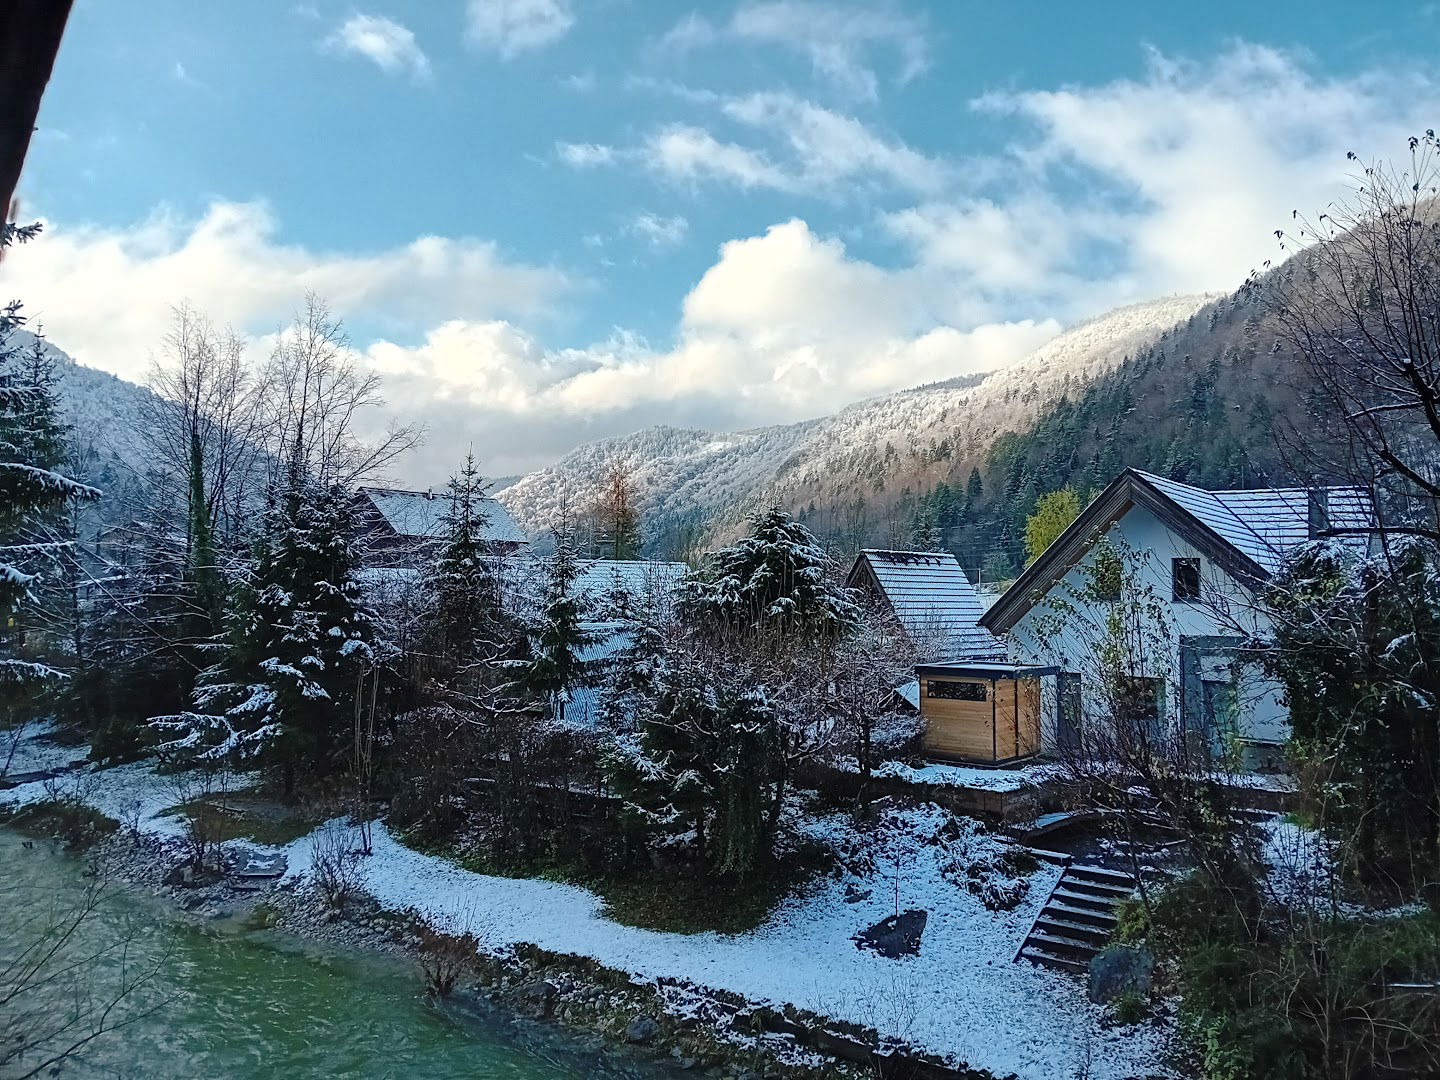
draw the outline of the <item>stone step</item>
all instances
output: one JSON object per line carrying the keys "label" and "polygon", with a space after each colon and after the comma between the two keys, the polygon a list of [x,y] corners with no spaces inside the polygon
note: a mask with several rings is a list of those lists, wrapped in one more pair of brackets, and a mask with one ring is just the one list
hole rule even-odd
{"label": "stone step", "polygon": [[1128,889],[1134,889],[1137,884],[1134,875],[1127,872],[1114,870],[1103,867],[1085,864],[1073,864],[1068,868],[1067,877],[1074,877],[1097,882],[1122,886]]}
{"label": "stone step", "polygon": [[1052,955],[1068,956],[1085,963],[1099,951],[1099,947],[1093,942],[1037,930],[1032,932],[1026,943],[1026,947],[1036,947]]}
{"label": "stone step", "polygon": [[1113,910],[1102,910],[1076,906],[1063,902],[1057,896],[1053,896],[1045,909],[1045,913],[1052,913],[1068,921],[1087,924],[1107,933],[1115,927],[1117,920]]}
{"label": "stone step", "polygon": [[1116,905],[1118,898],[1073,891],[1069,887],[1067,883],[1063,883],[1052,893],[1052,899],[1060,901],[1068,906],[1112,914]]}
{"label": "stone step", "polygon": [[1077,974],[1084,974],[1087,970],[1087,964],[1065,956],[1052,954],[1040,947],[1028,943],[1022,947],[1018,958],[1022,958],[1042,966],[1056,970]]}
{"label": "stone step", "polygon": [[1086,894],[1115,903],[1128,897],[1134,892],[1134,885],[1119,885],[1098,881],[1078,878],[1067,874],[1062,880],[1062,885],[1068,892]]}
{"label": "stone step", "polygon": [[1047,908],[1036,920],[1033,930],[1060,936],[1089,942],[1101,947],[1109,940],[1113,927],[1098,926],[1067,918]]}

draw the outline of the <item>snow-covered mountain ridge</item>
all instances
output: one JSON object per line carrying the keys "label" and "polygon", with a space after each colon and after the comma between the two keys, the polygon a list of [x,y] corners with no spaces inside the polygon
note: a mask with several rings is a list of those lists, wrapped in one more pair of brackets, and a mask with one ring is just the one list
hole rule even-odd
{"label": "snow-covered mountain ridge", "polygon": [[529,474],[496,494],[523,527],[535,533],[549,526],[564,506],[574,510],[590,503],[612,461],[624,460],[630,468],[649,535],[660,536],[688,526],[704,534],[723,533],[758,502],[772,500],[797,509],[837,509],[854,499],[884,494],[907,481],[924,487],[926,467],[939,457],[977,456],[1005,432],[1024,429],[1047,403],[1101,375],[1190,317],[1217,295],[1172,296],[1122,307],[1066,330],[1015,365],[980,378],[951,380],[859,402],[827,417],[787,425],[729,433],[658,427],[581,446],[553,465]]}

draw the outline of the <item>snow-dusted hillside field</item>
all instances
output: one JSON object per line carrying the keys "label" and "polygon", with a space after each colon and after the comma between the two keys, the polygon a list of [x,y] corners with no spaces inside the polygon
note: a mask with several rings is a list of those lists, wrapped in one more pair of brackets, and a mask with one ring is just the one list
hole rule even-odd
{"label": "snow-dusted hillside field", "polygon": [[975,452],[989,446],[1001,433],[1022,428],[1046,403],[1106,372],[1217,297],[1208,294],[1169,297],[1119,308],[1063,332],[1021,362],[971,384],[939,384],[903,391],[854,404],[829,417],[790,425],[730,433],[660,427],[588,444],[496,493],[524,528],[534,533],[547,527],[562,506],[586,506],[613,460],[622,459],[631,465],[643,516],[653,524],[698,517],[714,523],[734,520],[761,497],[791,503],[859,490],[875,478],[893,473],[892,462],[909,449],[948,439]]}
{"label": "snow-dusted hillside field", "polygon": [[[946,861],[992,858],[999,845],[968,819],[952,817],[935,806],[923,806],[892,814],[875,836],[861,837],[844,815],[798,816],[797,828],[838,852],[848,869],[785,901],[755,930],[737,935],[665,933],[618,924],[604,917],[600,897],[582,888],[552,881],[485,876],[403,846],[380,822],[374,827],[374,854],[359,861],[362,886],[390,909],[414,908],[438,925],[473,929],[491,950],[527,942],[552,950],[587,956],[645,978],[677,977],[776,1004],[790,1003],[863,1024],[974,1067],[1031,1080],[1084,1076],[1099,1080],[1161,1074],[1168,1028],[1156,1023],[1121,1028],[1106,1023],[1103,1008],[1089,1004],[1082,982],[1012,959],[1060,873],[1047,865],[1030,875],[1028,897],[1012,912],[993,912],[946,871]],[[62,781],[63,792],[154,835],[176,836],[180,825],[174,815],[158,816],[175,798],[167,780],[141,762],[102,770],[88,766]],[[921,908],[929,914],[919,955],[893,961],[856,947],[852,936],[896,911]],[[15,771],[56,766],[84,751],[59,752],[33,737],[48,730],[37,724],[12,765]],[[292,877],[307,870],[313,839],[305,836],[280,850],[232,841],[259,851],[284,851]],[[0,804],[46,799],[48,783],[39,781],[0,793]]]}

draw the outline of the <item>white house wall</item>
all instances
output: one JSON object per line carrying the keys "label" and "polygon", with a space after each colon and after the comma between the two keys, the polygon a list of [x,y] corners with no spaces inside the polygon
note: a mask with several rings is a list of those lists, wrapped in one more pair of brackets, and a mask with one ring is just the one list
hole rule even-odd
{"label": "white house wall", "polygon": [[[1131,506],[1104,534],[1126,558],[1128,570],[1153,589],[1156,597],[1169,605],[1169,618],[1173,631],[1166,653],[1148,659],[1144,674],[1167,682],[1166,706],[1171,722],[1178,721],[1179,705],[1180,637],[1267,636],[1271,622],[1244,587],[1144,507]],[[1089,647],[1085,627],[1103,625],[1104,604],[1081,600],[1090,582],[1085,569],[1094,565],[1094,547],[1047,592],[1046,597],[1063,599],[1077,614],[1056,619],[1055,608],[1043,598],[1010,629],[1007,644],[1013,662],[1057,667],[1064,671],[1084,673]],[[1242,671],[1237,698],[1239,735],[1243,740],[1268,743],[1284,741],[1288,734],[1288,714],[1282,702],[1279,686],[1257,669]],[[1171,558],[1200,558],[1201,572],[1201,601],[1172,602]],[[1046,679],[1042,728],[1047,747],[1053,747],[1057,709],[1054,680]],[[1093,717],[1096,705],[1082,682],[1082,707],[1087,717]]]}

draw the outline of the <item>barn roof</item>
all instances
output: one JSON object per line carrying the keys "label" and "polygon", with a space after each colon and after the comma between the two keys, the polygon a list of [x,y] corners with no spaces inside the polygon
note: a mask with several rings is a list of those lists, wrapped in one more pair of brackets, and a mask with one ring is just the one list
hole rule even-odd
{"label": "barn roof", "polygon": [[[983,616],[983,625],[997,633],[1007,632],[1082,555],[1090,543],[1133,506],[1141,505],[1237,579],[1252,583],[1262,582],[1279,570],[1288,552],[1314,535],[1334,530],[1362,548],[1366,539],[1357,533],[1374,523],[1373,504],[1367,492],[1357,487],[1282,488],[1211,491],[1135,469],[1127,469],[1107,486]],[[1322,519],[1313,516],[1318,508]]]}
{"label": "barn roof", "polygon": [[[452,505],[448,494],[369,486],[361,486],[358,494],[370,502],[396,534],[403,537],[438,539],[446,535],[445,517]],[[478,501],[478,508],[485,518],[486,524],[482,534],[483,540],[499,543],[527,543],[527,538],[503,504],[489,496]]]}
{"label": "barn roof", "polygon": [[950,658],[1003,655],[1003,645],[987,630],[978,625],[984,608],[978,595],[953,554],[946,552],[925,552],[867,549],[861,551],[849,579],[854,585],[863,565],[868,570],[894,614],[917,644],[939,637],[941,654]]}

